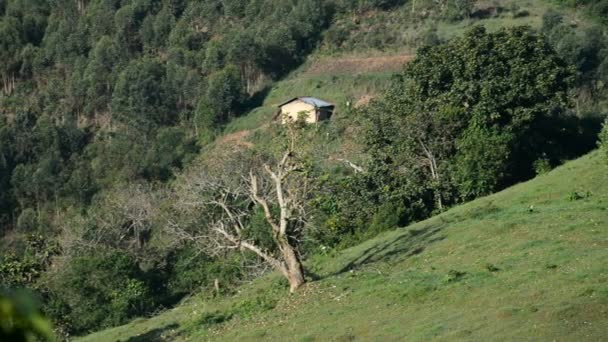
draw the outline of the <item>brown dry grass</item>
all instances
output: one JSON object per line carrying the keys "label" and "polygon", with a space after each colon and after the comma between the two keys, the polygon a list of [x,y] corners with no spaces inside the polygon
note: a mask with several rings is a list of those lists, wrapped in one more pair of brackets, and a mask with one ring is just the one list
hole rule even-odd
{"label": "brown dry grass", "polygon": [[404,55],[387,56],[371,57],[354,57],[332,58],[323,58],[313,62],[311,66],[307,69],[306,73],[310,75],[337,74],[343,73],[358,74],[376,72],[388,72],[400,70],[403,65],[413,59],[415,55],[408,54]]}
{"label": "brown dry grass", "polygon": [[216,143],[220,146],[231,145],[236,147],[240,147],[251,148],[255,145],[246,139],[251,135],[251,130],[244,130],[228,134],[220,138]]}

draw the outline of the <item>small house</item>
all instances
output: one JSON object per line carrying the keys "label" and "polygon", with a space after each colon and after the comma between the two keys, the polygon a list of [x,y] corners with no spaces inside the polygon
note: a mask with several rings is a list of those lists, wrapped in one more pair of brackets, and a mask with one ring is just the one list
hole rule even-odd
{"label": "small house", "polygon": [[296,97],[279,105],[279,110],[274,118],[280,118],[282,125],[290,122],[294,122],[300,119],[307,123],[314,123],[328,119],[331,115],[335,107],[334,105],[318,98],[310,97]]}

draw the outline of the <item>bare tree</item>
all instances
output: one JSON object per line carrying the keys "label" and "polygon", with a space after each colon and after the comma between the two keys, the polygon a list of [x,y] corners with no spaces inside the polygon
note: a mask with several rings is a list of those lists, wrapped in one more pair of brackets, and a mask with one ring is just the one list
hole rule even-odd
{"label": "bare tree", "polygon": [[[205,253],[219,255],[231,250],[250,251],[283,275],[289,281],[291,293],[305,283],[303,268],[298,250],[299,238],[306,223],[306,212],[305,205],[308,192],[308,181],[302,175],[302,167],[293,148],[293,141],[277,162],[259,162],[259,157],[247,158],[242,155],[232,156],[231,161],[224,158],[222,170],[212,170],[207,166],[200,167],[182,176],[176,186],[176,200],[174,206],[176,211],[187,215],[179,215],[170,220],[168,227],[173,237],[194,243],[204,249]],[[274,246],[265,248],[250,237],[250,217],[256,207],[262,209]]]}
{"label": "bare tree", "polygon": [[64,223],[62,235],[60,239],[65,251],[75,251],[103,246],[110,246],[122,249],[136,254],[142,251],[152,236],[152,229],[154,222],[160,214],[159,212],[164,195],[163,191],[144,184],[134,184],[121,188],[117,188],[103,194],[94,204],[94,209],[90,210],[86,216],[76,215],[70,218]]}
{"label": "bare tree", "polygon": [[300,168],[297,163],[292,163],[293,152],[288,150],[274,169],[265,164],[263,169],[269,175],[276,194],[276,201],[279,207],[278,217],[272,213],[268,200],[260,191],[258,176],[251,171],[249,177],[249,191],[255,203],[263,208],[265,217],[272,229],[273,238],[281,254],[281,259],[275,266],[289,281],[292,292],[305,283],[302,264],[297,252],[292,243],[296,236],[296,227],[301,219],[305,218],[305,210],[301,192],[289,186],[289,177]]}

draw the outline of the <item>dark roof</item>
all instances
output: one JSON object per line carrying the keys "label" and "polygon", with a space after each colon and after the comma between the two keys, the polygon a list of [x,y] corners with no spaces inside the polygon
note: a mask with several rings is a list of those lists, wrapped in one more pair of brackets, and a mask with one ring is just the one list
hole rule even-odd
{"label": "dark roof", "polygon": [[330,103],[320,99],[312,97],[296,97],[289,100],[278,105],[278,107],[281,107],[296,100],[299,100],[308,104],[312,105],[317,108],[322,108],[335,107],[334,105]]}

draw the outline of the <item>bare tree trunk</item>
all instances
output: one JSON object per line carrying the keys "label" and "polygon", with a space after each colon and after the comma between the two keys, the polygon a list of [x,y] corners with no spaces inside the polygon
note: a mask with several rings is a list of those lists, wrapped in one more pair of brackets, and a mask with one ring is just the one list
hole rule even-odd
{"label": "bare tree trunk", "polygon": [[[436,184],[439,185],[440,177],[437,165],[435,156],[426,146],[420,138],[419,142],[428,160],[429,168],[431,173],[431,177]],[[443,211],[443,206],[441,192],[434,188],[434,192],[438,207],[440,211]]]}
{"label": "bare tree trunk", "polygon": [[[242,180],[236,183],[223,181],[225,174],[213,178],[195,173],[178,183],[184,194],[175,208],[193,208],[197,213],[202,211],[207,226],[193,232],[183,228],[180,223],[170,222],[167,228],[172,229],[171,233],[181,239],[199,244],[208,253],[219,255],[230,250],[248,251],[257,255],[259,259],[277,271],[289,281],[290,292],[294,292],[306,282],[303,266],[298,249],[299,238],[306,225],[306,202],[308,191],[308,184],[304,175],[301,177],[297,175],[303,171],[303,166],[293,151],[294,141],[291,147],[276,165],[263,164],[262,170],[250,168],[248,177],[244,176]],[[262,209],[266,221],[273,240],[273,247],[268,250],[256,244],[256,240],[248,239],[247,230],[251,228],[249,220],[253,209],[252,204]]]}
{"label": "bare tree trunk", "polygon": [[220,288],[219,279],[217,278],[215,278],[214,283],[214,288],[216,296],[219,297],[220,293]]}
{"label": "bare tree trunk", "polygon": [[290,287],[290,292],[294,292],[301,286],[305,283],[304,273],[303,269],[302,264],[296,252],[292,246],[286,241],[281,243],[280,249],[281,248],[286,267],[287,274],[285,275],[289,281]]}
{"label": "bare tree trunk", "polygon": [[81,15],[84,15],[86,7],[86,6],[83,0],[78,0],[76,1],[78,13]]}
{"label": "bare tree trunk", "polygon": [[15,87],[15,76],[13,72],[9,72],[6,74],[2,74],[3,92],[7,95],[11,95]]}
{"label": "bare tree trunk", "polygon": [[281,271],[288,280],[290,284],[290,291],[293,292],[305,283],[303,268],[302,264],[294,247],[289,243],[289,224],[291,219],[294,218],[292,205],[298,202],[296,199],[291,197],[289,191],[284,188],[284,182],[286,177],[296,169],[289,165],[289,160],[292,156],[292,152],[288,151],[284,155],[274,172],[268,165],[264,165],[265,170],[270,176],[273,181],[277,200],[280,211],[278,219],[278,224],[271,211],[267,200],[259,195],[257,177],[252,173],[250,173],[250,192],[253,199],[264,211],[266,220],[272,228],[274,239],[282,253],[283,259],[281,263],[282,268]]}
{"label": "bare tree trunk", "polygon": [[335,160],[343,162],[356,171],[354,172],[356,173],[363,173],[364,171],[364,169],[348,160],[343,158],[338,158]]}

